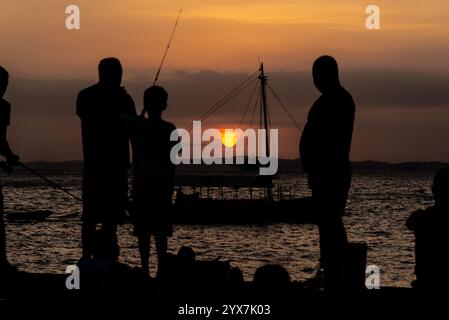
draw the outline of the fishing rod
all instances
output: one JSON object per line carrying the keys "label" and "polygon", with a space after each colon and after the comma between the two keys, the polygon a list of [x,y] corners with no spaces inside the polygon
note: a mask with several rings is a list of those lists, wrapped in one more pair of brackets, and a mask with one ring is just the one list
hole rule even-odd
{"label": "fishing rod", "polygon": [[172,31],[167,45],[160,64],[156,74],[155,78],[153,82],[153,86],[156,85],[157,82],[164,63],[173,38],[179,22],[181,16],[182,10],[183,9],[180,9],[176,20]]}
{"label": "fishing rod", "polygon": [[[181,17],[182,9],[180,9],[172,31],[167,45],[165,50],[161,61],[158,69],[156,73],[155,78],[153,82],[153,86],[156,85],[157,82],[159,78],[159,76],[163,66],[170,47],[176,30],[179,23],[180,17]],[[141,114],[143,116],[144,116],[146,112],[145,108],[143,108]]]}
{"label": "fishing rod", "polygon": [[16,163],[21,167],[40,178],[49,184],[50,186],[63,192],[70,196],[79,202],[83,203],[83,200],[79,197],[66,189],[59,184],[54,182],[38,172],[21,162]]}

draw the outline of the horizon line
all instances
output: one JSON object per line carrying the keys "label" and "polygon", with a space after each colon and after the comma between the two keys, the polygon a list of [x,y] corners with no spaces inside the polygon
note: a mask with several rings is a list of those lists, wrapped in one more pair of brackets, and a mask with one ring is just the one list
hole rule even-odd
{"label": "horizon line", "polygon": [[[397,164],[418,163],[422,164],[427,163],[433,163],[448,164],[449,166],[449,161],[435,160],[408,160],[396,162],[389,161],[383,160],[373,160],[367,159],[369,160],[351,160],[350,163],[361,163],[366,162],[383,163],[397,165]],[[57,164],[68,163],[79,162],[81,163],[85,161],[81,160],[63,160],[59,161],[47,160],[30,160],[28,161],[24,161],[24,163],[44,163]],[[293,161],[300,161],[300,158],[278,158],[278,161],[282,160]],[[199,164],[185,164],[183,165],[197,165]],[[227,159],[223,157],[222,159]],[[221,158],[216,158],[219,159]],[[205,163],[200,163],[203,164]]]}

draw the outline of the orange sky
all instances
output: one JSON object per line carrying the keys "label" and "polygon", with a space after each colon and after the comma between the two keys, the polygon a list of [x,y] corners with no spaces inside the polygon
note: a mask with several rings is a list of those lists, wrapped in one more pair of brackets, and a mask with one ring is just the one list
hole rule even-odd
{"label": "orange sky", "polygon": [[[252,70],[259,56],[274,69],[308,69],[313,58],[323,52],[331,52],[347,67],[388,66],[410,66],[418,68],[440,68],[442,62],[448,70],[446,60],[449,55],[449,37],[449,2],[444,0],[417,0],[374,1],[381,9],[381,31],[369,31],[365,29],[365,7],[372,2],[356,0],[333,1],[329,0],[246,0],[161,0],[157,1],[145,0],[116,1],[106,0],[81,0],[65,2],[60,0],[15,0],[2,3],[0,13],[0,37],[2,41],[1,62],[18,74],[58,75],[72,77],[81,74],[89,74],[102,56],[119,56],[129,70],[146,68],[150,69],[158,64],[179,8],[184,8],[183,16],[167,61],[167,69],[197,70],[201,69],[224,70]],[[81,8],[81,31],[67,31],[65,27],[65,6],[74,3]]]}
{"label": "orange sky", "polygon": [[[352,158],[398,161],[413,160],[449,160],[449,151],[438,150],[442,144],[449,144],[449,125],[444,119],[449,119],[449,113],[446,96],[449,76],[449,0],[378,0],[374,1],[348,0],[141,0],[76,0],[72,1],[50,0],[4,0],[0,6],[0,64],[11,72],[11,84],[6,96],[13,106],[13,125],[9,133],[12,143],[25,160],[69,160],[81,158],[79,122],[73,114],[76,92],[95,81],[98,61],[104,56],[118,56],[125,69],[124,84],[132,94],[139,108],[144,87],[152,81],[179,9],[184,9],[181,20],[159,81],[174,93],[167,115],[179,125],[185,125],[227,92],[232,83],[228,74],[251,72],[258,68],[258,57],[265,62],[269,74],[277,73],[286,85],[280,88],[287,105],[300,124],[304,124],[308,109],[318,95],[309,78],[311,65],[316,57],[325,54],[334,55],[339,62],[344,83],[355,97],[359,107]],[[280,157],[296,158],[299,133],[285,122],[279,138],[291,144],[280,143]],[[365,28],[365,7],[370,4],[379,5],[381,12],[381,30],[371,32]],[[65,29],[65,7],[72,3],[81,8],[81,30],[69,31]],[[224,87],[210,88],[206,94],[199,85],[212,82],[202,74],[203,69],[218,72],[215,76]],[[417,104],[412,100],[419,97],[419,89],[426,85],[426,91],[421,95],[433,101],[429,106],[425,99]],[[377,83],[383,83],[382,99],[376,100]],[[385,80],[375,72],[380,70],[391,71]],[[401,81],[416,78],[417,82],[409,81],[409,87],[401,88]],[[229,119],[216,118],[217,124],[228,123]],[[287,85],[292,81],[302,88]],[[179,71],[187,72],[188,76],[180,76]],[[433,108],[410,107],[410,104]],[[389,102],[389,96],[394,96],[394,103]],[[186,93],[184,87],[192,88]],[[416,95],[406,96],[411,91]],[[414,144],[409,146],[412,137]]]}

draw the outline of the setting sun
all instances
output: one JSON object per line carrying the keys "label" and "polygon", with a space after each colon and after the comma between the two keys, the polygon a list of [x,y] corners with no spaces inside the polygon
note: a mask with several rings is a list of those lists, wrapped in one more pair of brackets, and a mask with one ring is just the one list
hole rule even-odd
{"label": "setting sun", "polygon": [[222,144],[226,147],[230,148],[234,147],[237,141],[237,136],[235,132],[233,131],[226,131],[222,133]]}

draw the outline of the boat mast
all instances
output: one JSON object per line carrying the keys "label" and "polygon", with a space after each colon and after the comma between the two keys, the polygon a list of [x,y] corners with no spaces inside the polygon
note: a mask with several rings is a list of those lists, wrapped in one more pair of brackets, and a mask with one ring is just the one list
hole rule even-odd
{"label": "boat mast", "polygon": [[263,113],[264,121],[264,125],[266,136],[265,134],[266,144],[266,156],[268,157],[270,156],[269,151],[269,141],[268,126],[267,109],[266,90],[266,86],[267,78],[264,73],[264,65],[262,61],[260,68],[260,73],[259,78],[261,82],[261,95],[262,97],[261,101]]}
{"label": "boat mast", "polygon": [[[267,76],[265,76],[264,69],[264,65],[262,61],[260,68],[260,73],[259,77],[261,84],[261,105],[263,113],[264,121],[265,135],[266,145],[265,143],[266,149],[266,157],[270,157],[269,147],[268,116],[267,107],[266,90]],[[266,191],[268,193],[266,193],[268,201],[272,201],[273,200],[272,195],[271,188],[267,186]]]}

